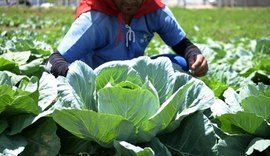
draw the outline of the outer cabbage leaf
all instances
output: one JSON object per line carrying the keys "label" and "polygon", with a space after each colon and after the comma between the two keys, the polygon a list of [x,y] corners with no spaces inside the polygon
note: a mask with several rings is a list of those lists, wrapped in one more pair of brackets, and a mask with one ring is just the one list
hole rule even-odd
{"label": "outer cabbage leaf", "polygon": [[122,117],[118,115],[106,114],[102,113],[98,113],[91,110],[83,110],[71,109],[69,110],[65,109],[60,110],[56,110],[53,114],[53,119],[61,126],[69,131],[74,135],[80,138],[83,138],[88,140],[95,141],[101,145],[105,147],[112,147],[114,140],[134,140],[135,129],[132,123],[128,121]]}
{"label": "outer cabbage leaf", "polygon": [[3,134],[0,134],[0,155],[18,155],[24,150],[26,145],[27,145],[27,142],[25,138],[21,136],[7,136]]}
{"label": "outer cabbage leaf", "polygon": [[259,151],[260,152],[264,151],[265,150],[269,147],[270,147],[270,140],[268,139],[258,138],[254,138],[250,143],[247,149],[246,153],[247,155],[251,155],[254,151],[255,150]]}
{"label": "outer cabbage leaf", "polygon": [[37,59],[36,59],[26,64],[19,66],[19,68],[22,74],[25,75],[29,76],[36,75],[41,75],[44,70],[44,65],[43,67],[44,59],[45,58],[39,58]]}
{"label": "outer cabbage leaf", "polygon": [[154,151],[150,148],[148,147],[144,148],[144,149],[138,146],[136,146],[124,141],[114,141],[114,147],[115,147],[117,151],[116,156],[153,156],[155,155]]}
{"label": "outer cabbage leaf", "polygon": [[175,73],[171,62],[168,58],[164,57],[159,58],[152,60],[148,57],[141,57],[132,60],[136,62],[133,64],[133,68],[138,72],[142,79],[143,80],[147,79],[148,81],[149,79],[157,91],[159,96],[160,103],[161,103],[165,102],[168,97],[172,94],[175,77],[174,76]]}
{"label": "outer cabbage leaf", "polygon": [[256,96],[261,95],[270,96],[270,87],[269,85],[265,85],[260,83],[257,85],[253,84],[249,84],[238,89],[239,93],[239,97],[241,98],[241,101],[246,98],[250,96]]}
{"label": "outer cabbage leaf", "polygon": [[0,134],[4,132],[6,129],[7,127],[8,129],[8,121],[7,123],[6,119],[0,119]]}
{"label": "outer cabbage leaf", "polygon": [[201,155],[206,156],[215,155],[212,149],[214,146],[216,142],[216,138],[213,125],[212,124],[210,120],[204,115],[200,112],[197,112],[185,118],[182,122],[180,126],[171,133],[167,134],[161,135],[160,140],[172,151],[178,155]]}
{"label": "outer cabbage leaf", "polygon": [[232,113],[235,113],[239,111],[243,111],[243,109],[241,107],[241,98],[237,92],[231,88],[228,88],[224,93],[223,95],[225,99],[225,101],[228,107]]}
{"label": "outer cabbage leaf", "polygon": [[30,58],[31,52],[32,51],[22,51],[20,52],[10,52],[2,54],[1,56],[7,59],[17,63],[18,65],[22,65],[27,63],[28,59]]}
{"label": "outer cabbage leaf", "polygon": [[[7,80],[10,82],[6,83],[7,84],[11,85],[10,84],[13,86],[17,85],[22,79],[28,77],[25,75],[17,75],[11,72],[7,71],[3,71],[3,72],[1,70],[1,73],[5,73],[7,74],[9,78],[7,78],[11,80]],[[2,77],[1,75],[0,77]]]}
{"label": "outer cabbage leaf", "polygon": [[195,79],[190,75],[180,72],[176,72],[174,75],[175,79],[174,87],[173,88],[173,92],[177,91],[179,88],[187,84],[187,82],[188,84],[190,80],[197,80]]}
{"label": "outer cabbage leaf", "polygon": [[1,57],[0,58],[0,71],[4,71],[4,70],[12,72],[17,74],[21,72],[20,71],[18,66],[19,65],[14,62]]}
{"label": "outer cabbage leaf", "polygon": [[66,78],[60,76],[57,78],[58,82],[57,86],[58,88],[58,100],[56,104],[55,103],[54,108],[59,108],[57,109],[66,108],[71,108],[82,109],[84,108],[81,97],[79,97],[79,96],[73,88],[68,82]]}
{"label": "outer cabbage leaf", "polygon": [[25,132],[24,136],[26,136],[28,143],[21,155],[23,156],[36,155],[56,155],[59,153],[60,147],[60,140],[56,134],[57,126],[55,122],[50,118],[50,119],[45,120],[42,122],[37,126],[32,128],[32,129]]}
{"label": "outer cabbage leaf", "polygon": [[0,71],[0,85],[4,85],[5,84],[9,86],[12,86],[11,78],[7,75],[9,74],[4,73],[6,72]]}
{"label": "outer cabbage leaf", "polygon": [[49,107],[55,100],[56,102],[57,96],[57,82],[54,76],[45,72],[44,72],[42,76],[39,81],[40,81],[39,90],[39,99],[38,104],[42,111],[43,111]]}
{"label": "outer cabbage leaf", "polygon": [[[67,155],[72,153],[76,154],[81,153],[86,153],[90,154],[98,153],[99,151],[98,149],[104,150],[104,148],[100,147],[101,146],[96,143],[92,143],[94,142],[84,139],[82,139],[74,135],[69,132],[62,129],[63,128],[58,127],[57,134],[59,137],[61,141],[61,149],[60,151],[61,155]],[[110,151],[112,151],[111,149]]]}
{"label": "outer cabbage leaf", "polygon": [[150,143],[147,143],[147,146],[148,144],[150,148],[154,151],[155,155],[156,156],[172,156],[171,152],[170,152],[166,146],[157,138],[153,138]]}
{"label": "outer cabbage leaf", "polygon": [[234,136],[226,136],[226,138],[220,139],[216,145],[215,145],[214,149],[218,151],[218,155],[219,155],[226,156],[224,155],[233,156],[240,156],[240,155],[244,156],[246,151],[246,149],[248,145],[252,139],[252,136],[246,135],[238,135]]}
{"label": "outer cabbage leaf", "polygon": [[213,105],[211,105],[210,110],[211,108],[211,112],[214,117],[219,116],[224,114],[233,113],[233,112],[230,108],[225,102],[220,99],[216,99]]}
{"label": "outer cabbage leaf", "polygon": [[96,77],[93,70],[87,65],[84,63],[80,61],[76,61],[69,66],[69,70],[66,77],[67,77],[67,80],[72,87],[76,93],[80,97],[80,101],[81,101],[83,105],[81,106],[85,109],[96,110],[96,108],[94,98],[94,93],[96,86]]}
{"label": "outer cabbage leaf", "polygon": [[244,110],[244,111],[254,113],[258,116],[262,117],[270,123],[270,97],[264,96],[265,95],[260,95],[258,96],[250,96],[242,100],[242,106]]}
{"label": "outer cabbage leaf", "polygon": [[[209,87],[206,86],[203,81],[194,78],[190,78],[189,82],[190,81],[193,82],[193,83],[183,95],[184,97],[184,101],[178,104],[177,109],[176,107],[177,112],[175,117],[166,130],[171,131],[178,127],[183,119],[187,116],[197,111],[204,110],[208,108],[215,102],[215,98],[214,94]],[[180,87],[182,86],[182,82],[178,81],[178,79],[183,79],[183,76],[185,81],[188,81],[189,78],[187,77],[183,74],[177,74],[176,77],[176,83],[174,87],[177,88],[178,86]]]}
{"label": "outer cabbage leaf", "polygon": [[33,123],[33,119],[34,120],[36,115],[30,114],[16,114],[14,115],[9,117],[8,120],[9,124],[9,128],[7,134],[9,135],[13,135],[18,134],[25,128]]}
{"label": "outer cabbage leaf", "polygon": [[[27,95],[33,99],[35,103],[33,104],[38,105],[39,95],[39,79],[36,77],[34,76],[29,79],[30,78],[23,78],[21,81],[17,90],[18,93],[22,95]],[[21,91],[22,89],[22,93]]]}
{"label": "outer cabbage leaf", "polygon": [[1,102],[0,109],[0,113],[4,111],[5,111],[5,113],[9,115],[23,113],[29,113],[38,114],[39,110],[37,103],[39,101],[36,101],[28,95],[31,95],[31,92],[24,91],[19,89],[13,90],[9,87],[11,86],[3,85],[1,86],[0,87],[0,104]]}
{"label": "outer cabbage leaf", "polygon": [[148,120],[142,122],[139,128],[138,135],[138,140],[141,141],[150,141],[153,137],[157,135],[157,133],[165,129],[169,124],[172,120],[176,113],[180,104],[184,102],[187,90],[192,86],[193,82],[190,82],[177,90],[168,100],[164,102],[155,114]]}
{"label": "outer cabbage leaf", "polygon": [[[8,119],[10,127],[9,130],[10,130],[7,134],[12,135],[19,133],[25,128],[30,125],[34,123],[39,119],[52,113],[51,112],[44,109],[50,109],[50,105],[56,100],[57,92],[57,85],[55,77],[52,75],[47,73],[43,73],[43,75],[40,80],[39,84],[39,90],[38,88],[39,93],[40,97],[39,95],[38,105],[41,109],[38,114],[39,115],[26,113],[22,114],[15,114],[14,116],[10,116]],[[35,93],[35,85],[29,85],[29,84],[24,87],[29,86],[26,88],[30,88],[27,90],[33,90]]]}
{"label": "outer cabbage leaf", "polygon": [[224,114],[216,118],[220,121],[220,127],[222,130],[231,134],[246,134],[246,133],[258,136],[267,138],[270,137],[270,125],[261,117],[260,117],[253,113],[245,112],[238,112],[235,114]]}
{"label": "outer cabbage leaf", "polygon": [[224,95],[226,99],[225,101],[227,105],[233,107],[228,107],[231,112],[226,113],[216,118],[220,121],[221,129],[229,133],[236,134],[242,134],[247,133],[258,136],[266,137],[270,135],[266,132],[270,130],[269,122],[270,114],[269,115],[270,108],[269,102],[270,98],[268,97],[269,91],[269,87],[262,84],[256,85],[247,85],[238,89],[239,93],[237,94],[233,89],[229,89],[225,91]]}

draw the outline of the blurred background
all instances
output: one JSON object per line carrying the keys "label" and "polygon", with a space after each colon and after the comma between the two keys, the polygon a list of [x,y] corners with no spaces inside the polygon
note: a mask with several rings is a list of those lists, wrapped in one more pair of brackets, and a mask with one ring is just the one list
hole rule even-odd
{"label": "blurred background", "polygon": [[[265,7],[270,6],[270,0],[163,0],[163,2],[170,6],[177,6],[197,8],[221,7],[229,6],[232,7],[242,6],[249,7],[257,6],[261,6]],[[76,7],[79,2],[79,0],[0,0],[0,5],[21,5],[23,4],[29,6],[39,6],[43,7],[60,6],[72,6]]]}

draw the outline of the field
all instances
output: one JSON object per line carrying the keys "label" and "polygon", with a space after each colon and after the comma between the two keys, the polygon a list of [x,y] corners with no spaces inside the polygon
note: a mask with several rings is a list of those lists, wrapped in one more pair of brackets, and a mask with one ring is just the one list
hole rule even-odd
{"label": "field", "polygon": [[[269,28],[270,30],[270,19],[265,15],[269,14],[270,10],[269,8],[240,8],[204,9],[192,9],[172,8],[172,10],[181,25],[190,37],[195,37],[200,39],[205,37],[209,37],[215,40],[220,41],[227,42],[234,38],[248,38],[253,39],[270,36]],[[40,21],[51,24],[44,28],[35,30],[36,31],[57,31],[63,27],[63,25],[68,26],[74,20],[75,9],[69,8],[46,9],[34,8],[15,8],[17,7],[9,8],[4,8],[0,8],[0,12],[2,15],[0,28],[1,30],[12,29],[17,29],[16,25],[23,23],[27,19],[33,16],[39,17]]]}
{"label": "field", "polygon": [[[202,51],[208,60],[210,70],[206,76],[199,78],[193,77],[191,73],[183,73],[175,70],[170,61],[163,59],[154,62],[147,57],[143,57],[130,61],[134,63],[118,62],[112,67],[108,64],[94,70],[89,67],[82,62],[77,62],[71,65],[68,76],[56,78],[45,71],[45,64],[50,54],[54,51],[74,20],[75,8],[52,8],[0,7],[0,155],[121,155],[125,156],[134,155],[143,156],[160,155],[164,156],[177,155],[228,156],[250,155],[270,156],[270,30],[270,8],[235,8],[195,9],[171,8],[176,18],[189,37]],[[159,36],[155,36],[147,48],[145,55],[151,55],[161,53],[172,53],[171,49],[162,42]]]}

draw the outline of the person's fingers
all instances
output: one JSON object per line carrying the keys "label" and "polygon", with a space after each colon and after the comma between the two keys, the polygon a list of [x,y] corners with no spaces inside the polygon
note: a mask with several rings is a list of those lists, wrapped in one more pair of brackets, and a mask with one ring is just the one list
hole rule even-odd
{"label": "person's fingers", "polygon": [[194,71],[195,70],[200,67],[202,63],[204,58],[203,55],[199,54],[200,55],[195,55],[190,58],[189,61],[189,65],[190,69]]}
{"label": "person's fingers", "polygon": [[206,75],[208,70],[205,69],[197,72],[196,71],[196,76],[202,76]]}
{"label": "person's fingers", "polygon": [[198,73],[202,71],[206,71],[208,68],[207,61],[208,60],[204,59],[203,60],[199,67],[197,67],[194,71]]}
{"label": "person's fingers", "polygon": [[195,71],[196,75],[198,76],[202,76],[206,75],[208,71],[208,66],[207,61],[205,58],[204,62],[203,62],[201,67],[197,69],[199,70]]}
{"label": "person's fingers", "polygon": [[192,70],[192,66],[195,62],[196,58],[196,56],[193,56],[189,58],[188,61],[188,65],[191,70]]}
{"label": "person's fingers", "polygon": [[[191,58],[190,63],[190,69],[191,69],[193,74],[196,76],[202,76],[206,75],[206,74],[208,70],[208,66],[207,61],[203,55],[198,55],[193,58]],[[195,60],[192,60],[193,59]]]}

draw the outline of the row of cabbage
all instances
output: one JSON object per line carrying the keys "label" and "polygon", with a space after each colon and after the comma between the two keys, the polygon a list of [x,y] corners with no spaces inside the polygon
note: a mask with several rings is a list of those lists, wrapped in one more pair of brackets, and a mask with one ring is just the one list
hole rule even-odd
{"label": "row of cabbage", "polygon": [[[166,57],[153,60],[146,56],[137,58],[130,61],[117,61],[107,63],[93,70],[82,62],[77,61],[72,64],[66,77],[55,77],[44,71],[44,65],[54,46],[58,39],[45,34],[11,31],[1,32],[0,48],[0,155],[47,155],[70,154],[103,155],[201,155],[269,155],[270,139],[270,88],[269,84],[270,64],[270,38],[264,38],[257,40],[244,39],[233,41],[229,44],[220,43],[209,39],[205,44],[198,44],[208,59],[210,67],[209,74],[201,79],[194,78],[188,73],[183,73],[174,68],[175,67]],[[163,52],[159,49],[161,45],[157,44],[158,51]]]}

